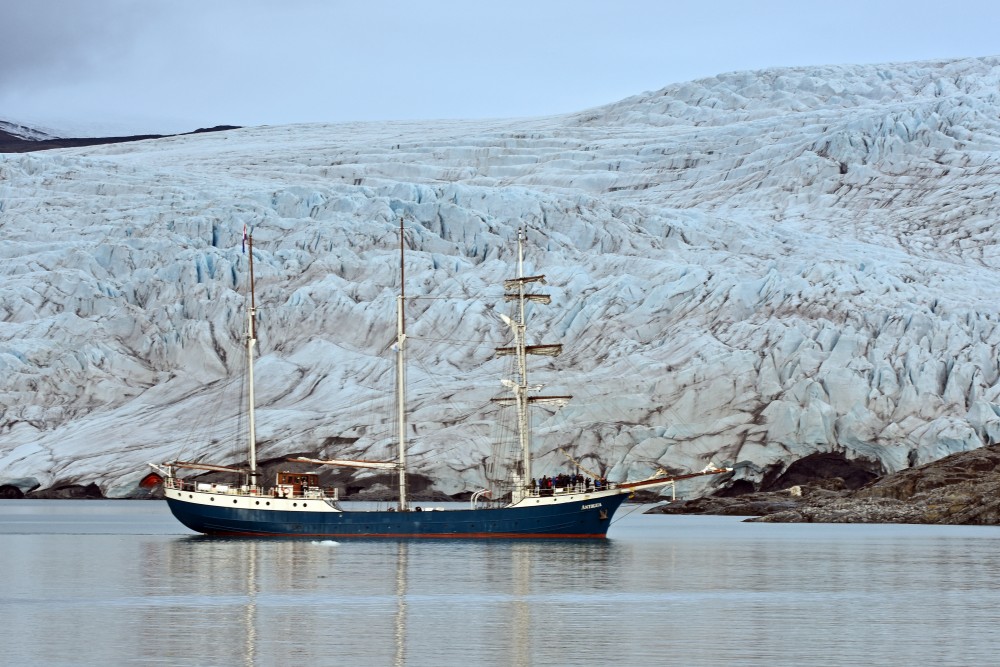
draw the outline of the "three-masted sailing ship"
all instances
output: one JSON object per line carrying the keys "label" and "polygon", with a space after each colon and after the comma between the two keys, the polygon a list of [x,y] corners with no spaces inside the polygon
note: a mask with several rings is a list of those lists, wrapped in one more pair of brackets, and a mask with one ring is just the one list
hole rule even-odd
{"label": "three-masted sailing ship", "polygon": [[[474,493],[468,508],[429,509],[412,506],[407,494],[405,381],[404,260],[403,227],[400,223],[400,290],[397,299],[397,327],[395,347],[397,370],[398,458],[394,461],[288,459],[294,461],[398,472],[398,504],[386,509],[356,509],[344,506],[338,497],[320,487],[318,473],[278,472],[272,484],[262,481],[257,464],[253,383],[253,352],[257,341],[256,308],[253,293],[253,236],[245,237],[249,245],[250,292],[245,345],[248,362],[248,459],[246,468],[177,461],[151,465],[163,475],[165,498],[174,516],[191,530],[209,535],[254,536],[445,538],[604,538],[618,508],[635,491],[662,487],[683,479],[728,471],[711,466],[700,472],[670,476],[662,473],[641,481],[613,483],[583,475],[563,475],[533,479],[529,411],[532,404],[567,401],[569,396],[542,396],[528,384],[528,355],[559,355],[561,344],[527,344],[527,303],[549,304],[550,296],[532,290],[546,282],[543,275],[524,276],[524,231],[518,233],[517,276],[504,281],[505,299],[514,303],[513,317],[502,316],[513,333],[513,345],[496,349],[498,355],[511,355],[516,359],[514,377],[502,381],[509,394],[496,400],[515,409],[519,455],[508,494],[504,494],[504,502],[485,501],[483,491]],[[230,485],[206,483],[179,477],[181,470],[237,473],[239,482]]]}

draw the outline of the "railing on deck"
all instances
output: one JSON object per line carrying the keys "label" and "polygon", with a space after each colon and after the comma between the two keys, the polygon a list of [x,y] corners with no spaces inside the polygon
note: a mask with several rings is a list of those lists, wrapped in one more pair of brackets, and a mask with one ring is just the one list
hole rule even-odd
{"label": "railing on deck", "polygon": [[530,486],[525,489],[525,495],[529,497],[549,497],[572,493],[585,493],[613,489],[618,488],[618,484],[601,481],[591,481],[590,483],[582,482],[575,484],[542,488],[535,486]]}
{"label": "railing on deck", "polygon": [[339,500],[339,490],[335,488],[308,487],[301,489],[294,489],[290,486],[275,487],[268,489],[258,486],[242,486],[219,483],[198,482],[186,480],[179,478],[167,478],[164,483],[165,488],[182,491],[192,491],[225,495],[256,496],[280,497],[287,498],[328,499]]}

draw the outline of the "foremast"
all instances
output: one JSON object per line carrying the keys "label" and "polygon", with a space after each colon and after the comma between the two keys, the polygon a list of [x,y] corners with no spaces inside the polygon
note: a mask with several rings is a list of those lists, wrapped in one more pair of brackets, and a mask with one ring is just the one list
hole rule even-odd
{"label": "foremast", "polygon": [[562,352],[562,344],[527,344],[526,303],[531,302],[547,304],[551,301],[550,295],[528,291],[533,285],[545,285],[545,275],[524,276],[524,244],[526,240],[526,232],[523,228],[518,230],[517,277],[504,280],[505,300],[515,302],[514,319],[503,316],[504,321],[510,326],[514,339],[514,346],[495,348],[498,356],[515,356],[515,376],[513,380],[506,380],[502,383],[512,392],[514,396],[495,399],[502,404],[513,404],[516,409],[517,436],[520,450],[520,458],[514,483],[512,502],[516,503],[524,496],[526,488],[532,480],[532,457],[529,406],[536,403],[565,403],[571,396],[551,396],[531,395],[540,388],[528,386],[527,354],[557,356]]}
{"label": "foremast", "polygon": [[403,220],[401,217],[399,230],[400,274],[400,288],[397,300],[397,325],[396,354],[397,384],[396,388],[397,398],[398,451],[399,501],[398,509],[402,512],[408,510],[407,499],[406,464],[406,432],[405,377],[405,343],[406,339],[404,311],[405,287],[405,264],[404,260],[405,246]]}
{"label": "foremast", "polygon": [[256,313],[255,302],[253,259],[252,234],[247,235],[245,228],[244,233],[249,251],[249,292],[250,304],[247,312],[248,314],[246,340],[248,392],[248,419],[249,427],[248,431],[249,483],[250,487],[257,487],[258,481],[255,424],[254,364],[253,353],[257,342],[255,318]]}

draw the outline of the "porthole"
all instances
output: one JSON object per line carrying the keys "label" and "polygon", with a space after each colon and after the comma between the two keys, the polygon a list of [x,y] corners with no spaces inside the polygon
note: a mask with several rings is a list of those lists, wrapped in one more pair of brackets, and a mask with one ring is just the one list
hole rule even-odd
{"label": "porthole", "polygon": [[303,503],[303,508],[307,507],[307,504],[305,503]]}
{"label": "porthole", "polygon": [[258,505],[260,504],[259,501],[260,500],[254,502],[256,503],[254,504]]}
{"label": "porthole", "polygon": [[214,497],[210,497],[210,501],[213,502],[214,502]]}
{"label": "porthole", "polygon": [[269,500],[268,502],[267,500],[265,503],[266,506],[269,506],[270,504]]}
{"label": "porthole", "polygon": [[189,494],[189,498],[192,499],[193,499],[193,495],[191,494]]}
{"label": "porthole", "polygon": [[293,503],[293,507],[297,507],[297,503]]}
{"label": "porthole", "polygon": [[234,499],[233,502],[235,504],[237,504],[237,499]]}

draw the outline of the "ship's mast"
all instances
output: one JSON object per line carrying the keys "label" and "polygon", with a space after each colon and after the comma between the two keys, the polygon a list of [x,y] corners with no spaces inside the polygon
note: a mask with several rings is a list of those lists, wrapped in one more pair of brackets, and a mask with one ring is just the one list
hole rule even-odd
{"label": "ship's mast", "polygon": [[405,244],[403,222],[401,217],[399,231],[400,269],[400,288],[397,300],[397,336],[396,345],[397,391],[398,451],[399,497],[399,511],[407,511],[406,456],[406,417],[405,394],[405,356],[404,351],[406,335],[405,330],[404,309],[405,287],[405,267],[404,262]]}
{"label": "ship's mast", "polygon": [[530,301],[545,304],[550,302],[550,295],[529,292],[526,287],[534,283],[545,284],[544,275],[524,276],[524,245],[527,238],[524,228],[518,230],[517,276],[504,282],[506,300],[516,302],[514,319],[504,318],[513,331],[514,346],[495,349],[498,355],[514,355],[516,360],[516,378],[512,381],[505,381],[505,385],[513,393],[513,397],[497,399],[502,404],[514,404],[517,411],[517,433],[521,452],[519,468],[512,501],[517,502],[524,494],[532,479],[532,461],[529,410],[529,405],[533,403],[565,403],[571,396],[529,396],[535,388],[529,387],[527,358],[528,354],[555,356],[561,353],[562,344],[544,344],[528,345],[526,341],[526,303]]}
{"label": "ship's mast", "polygon": [[250,486],[257,487],[257,473],[255,425],[254,367],[253,354],[256,343],[254,281],[252,235],[248,235],[247,240],[249,252],[250,306],[248,310],[248,316],[246,340],[246,346],[248,370],[248,410],[249,432],[249,478]]}
{"label": "ship's mast", "polygon": [[524,281],[523,260],[524,229],[518,229],[517,288],[517,318],[513,326],[516,350],[516,361],[518,369],[518,381],[514,391],[517,409],[518,438],[521,450],[521,458],[524,483],[529,483],[532,478],[532,466],[530,438],[529,432],[530,426],[527,402],[528,385],[526,351],[525,285]]}

